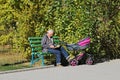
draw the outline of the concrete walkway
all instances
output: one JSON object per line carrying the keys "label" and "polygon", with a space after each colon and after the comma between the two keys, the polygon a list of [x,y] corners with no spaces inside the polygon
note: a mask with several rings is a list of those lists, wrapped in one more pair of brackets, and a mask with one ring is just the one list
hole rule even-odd
{"label": "concrete walkway", "polygon": [[17,72],[4,74],[0,74],[0,80],[120,80],[120,61],[119,59],[117,60],[113,60],[109,62],[100,63],[95,65],[83,65],[72,67],[73,66],[65,67],[55,67],[42,69],[38,69],[27,71]]}

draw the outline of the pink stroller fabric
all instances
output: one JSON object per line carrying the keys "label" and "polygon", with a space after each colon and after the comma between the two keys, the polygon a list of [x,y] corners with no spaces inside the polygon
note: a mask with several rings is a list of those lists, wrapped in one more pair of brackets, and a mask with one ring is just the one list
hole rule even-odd
{"label": "pink stroller fabric", "polygon": [[81,47],[88,45],[86,44],[90,44],[90,37],[88,37],[84,39],[79,41],[78,44],[79,46],[83,46]]}

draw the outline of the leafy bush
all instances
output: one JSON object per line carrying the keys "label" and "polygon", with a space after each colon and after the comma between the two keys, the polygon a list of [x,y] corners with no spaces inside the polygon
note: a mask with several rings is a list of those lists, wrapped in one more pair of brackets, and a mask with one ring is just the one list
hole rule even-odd
{"label": "leafy bush", "polygon": [[0,16],[1,14],[0,26],[4,27],[4,31],[3,28],[2,29],[0,33],[0,44],[4,45],[8,43],[12,45],[15,50],[21,53],[25,54],[26,58],[30,53],[29,48],[28,37],[33,36],[43,36],[44,33],[49,29],[54,29],[56,33],[55,35],[56,35],[60,36],[61,40],[63,40],[69,43],[74,43],[83,38],[87,36],[90,36],[92,41],[89,51],[89,52],[94,54],[98,57],[102,57],[103,56],[112,58],[116,58],[120,57],[120,6],[120,1],[118,0],[0,0],[0,10],[1,8]]}

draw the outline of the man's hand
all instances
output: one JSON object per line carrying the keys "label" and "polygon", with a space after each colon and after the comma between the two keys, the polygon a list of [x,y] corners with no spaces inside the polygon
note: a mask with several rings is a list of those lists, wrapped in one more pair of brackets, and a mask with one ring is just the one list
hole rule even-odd
{"label": "man's hand", "polygon": [[55,46],[54,45],[50,45],[50,48],[55,48]]}

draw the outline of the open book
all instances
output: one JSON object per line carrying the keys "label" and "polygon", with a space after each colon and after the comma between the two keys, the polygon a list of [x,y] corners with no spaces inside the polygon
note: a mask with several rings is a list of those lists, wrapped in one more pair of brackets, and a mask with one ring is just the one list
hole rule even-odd
{"label": "open book", "polygon": [[59,48],[61,46],[59,45],[55,45],[55,48]]}

